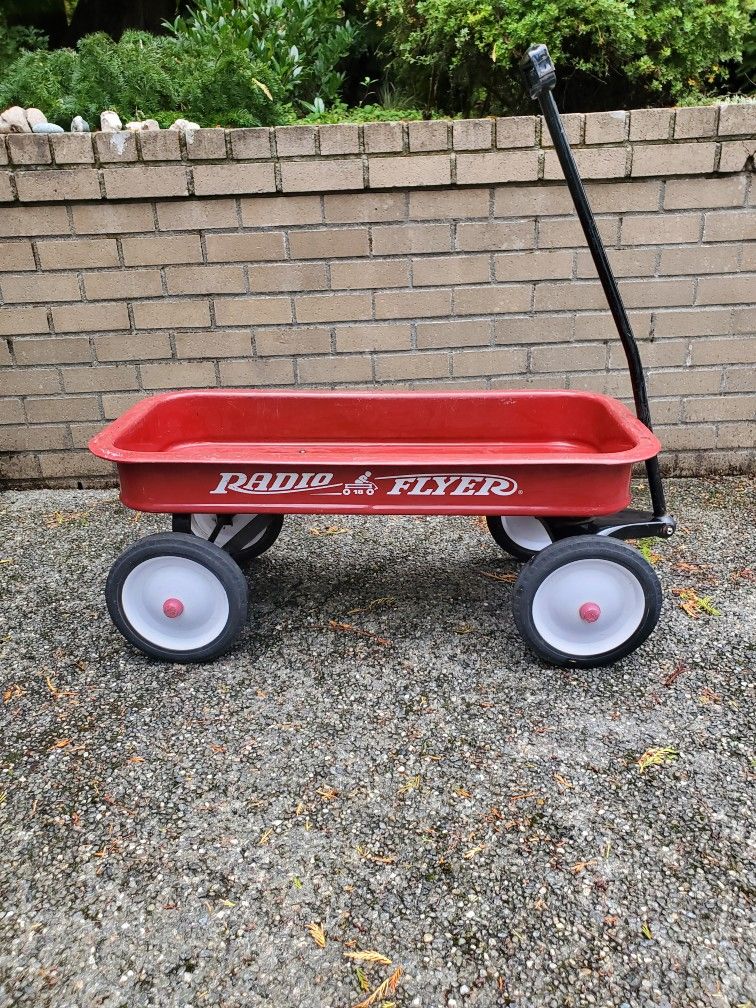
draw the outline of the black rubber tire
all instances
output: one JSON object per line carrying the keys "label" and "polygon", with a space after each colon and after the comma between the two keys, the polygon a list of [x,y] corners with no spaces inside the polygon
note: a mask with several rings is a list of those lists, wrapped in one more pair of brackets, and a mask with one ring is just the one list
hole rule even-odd
{"label": "black rubber tire", "polygon": [[[211,661],[228,652],[233,646],[246,622],[248,594],[246,579],[236,562],[220,548],[193,535],[184,533],[165,532],[146,536],[125,550],[111,567],[105,585],[106,604],[114,625],[129,643],[150,657],[176,663],[199,663]],[[131,624],[123,609],[122,592],[127,577],[138,565],[147,560],[167,555],[187,558],[209,569],[221,583],[226,593],[229,606],[228,618],[221,632],[208,644],[189,650],[176,650],[156,644],[140,634]]]}
{"label": "black rubber tire", "polygon": [[[241,550],[223,550],[228,553],[239,563],[243,563],[261,555],[272,547],[276,541],[282,529],[284,521],[284,515],[270,515],[270,521],[264,533],[257,541]],[[180,515],[172,515],[172,527],[174,532],[181,531],[181,519],[186,516]],[[205,541],[201,535],[196,537]]]}
{"label": "black rubber tire", "polygon": [[[561,540],[540,551],[521,571],[514,588],[512,603],[514,621],[523,639],[535,654],[549,664],[562,667],[591,668],[611,665],[635,651],[652,633],[659,620],[662,602],[661,586],[654,570],[638,552],[623,542],[612,538],[584,535]],[[537,590],[547,577],[560,567],[572,562],[586,559],[600,559],[614,562],[632,573],[641,587],[645,601],[644,611],[638,626],[626,640],[608,651],[587,655],[573,655],[556,648],[543,639],[533,623],[532,607]]]}
{"label": "black rubber tire", "polygon": [[516,543],[508,534],[505,530],[500,516],[486,516],[486,521],[489,532],[500,548],[516,559],[523,561],[527,561],[538,555],[539,551],[530,550]]}

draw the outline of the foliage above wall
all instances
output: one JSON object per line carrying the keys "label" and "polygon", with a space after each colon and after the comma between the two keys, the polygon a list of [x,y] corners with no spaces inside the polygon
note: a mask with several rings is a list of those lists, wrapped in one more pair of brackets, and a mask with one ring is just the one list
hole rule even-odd
{"label": "foliage above wall", "polygon": [[589,110],[675,103],[688,99],[698,100],[728,74],[727,61],[740,59],[745,38],[753,31],[749,16],[756,8],[752,0],[631,0],[552,0],[542,3],[518,0],[367,0],[368,9],[384,31],[381,46],[388,70],[421,106],[469,115],[519,110],[524,100],[517,67],[522,54],[533,41],[546,41],[558,67],[569,69],[561,74],[561,103],[569,109]]}
{"label": "foliage above wall", "polygon": [[204,125],[244,126],[307,121],[331,121],[505,114],[530,110],[519,80],[518,59],[532,41],[546,41],[559,68],[559,102],[565,110],[594,110],[632,106],[698,103],[733,88],[753,91],[755,45],[752,22],[756,0],[590,0],[547,0],[539,5],[526,0],[194,0],[189,12],[164,25],[164,35],[127,30],[117,42],[102,33],[85,36],[74,49],[48,49],[40,32],[0,22],[0,109],[9,105],[35,106],[66,130],[75,114],[96,123],[103,108],[114,108],[124,121],[150,117],[165,125],[180,115]]}

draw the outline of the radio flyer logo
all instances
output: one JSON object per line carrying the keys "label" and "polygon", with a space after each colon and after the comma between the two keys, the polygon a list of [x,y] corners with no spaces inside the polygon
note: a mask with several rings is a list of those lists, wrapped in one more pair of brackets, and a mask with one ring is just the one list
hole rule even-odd
{"label": "radio flyer logo", "polygon": [[338,482],[334,472],[319,472],[261,471],[250,473],[238,471],[222,472],[217,485],[210,493],[214,495],[240,494],[261,496],[305,493],[309,496],[361,496],[370,497],[381,491],[386,497],[441,497],[450,498],[466,496],[482,497],[495,496],[510,496],[518,491],[518,485],[514,479],[506,476],[482,473],[395,473],[376,476],[368,469],[355,478],[345,482]]}

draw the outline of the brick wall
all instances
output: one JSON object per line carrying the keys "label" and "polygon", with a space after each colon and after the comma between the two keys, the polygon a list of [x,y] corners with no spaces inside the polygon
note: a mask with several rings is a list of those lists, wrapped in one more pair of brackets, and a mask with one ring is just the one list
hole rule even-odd
{"label": "brick wall", "polygon": [[[145,394],[175,387],[335,385],[430,388],[570,387],[629,397],[622,353],[551,146],[537,116],[494,120],[201,131],[183,138],[176,133],[5,137],[0,148],[0,473],[7,482],[66,483],[110,478],[110,469],[84,451],[90,435]],[[680,472],[747,470],[754,465],[754,211],[753,164],[756,105],[569,115],[566,124],[648,368],[653,411],[669,470]]]}

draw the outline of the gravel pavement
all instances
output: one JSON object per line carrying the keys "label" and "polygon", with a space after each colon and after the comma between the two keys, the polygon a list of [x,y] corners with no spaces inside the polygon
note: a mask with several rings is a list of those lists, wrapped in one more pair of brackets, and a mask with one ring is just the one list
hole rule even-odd
{"label": "gravel pavement", "polygon": [[[611,670],[556,671],[528,656],[514,629],[508,606],[516,563],[504,557],[476,519],[290,517],[275,548],[250,567],[251,619],[236,651],[212,665],[186,667],[151,662],[129,648],[108,621],[101,586],[113,557],[141,535],[168,527],[165,517],[136,516],[118,505],[115,491],[31,491],[0,494],[0,1007],[5,1008],[134,1008],[138,1006],[349,1008],[393,977],[371,1004],[388,1008],[572,1007],[756,1008],[752,861],[747,860],[754,791],[754,484],[736,479],[672,481],[668,489],[682,528],[674,541],[652,545],[666,600],[659,630],[638,652]],[[380,954],[378,963],[348,957],[368,949]]]}

